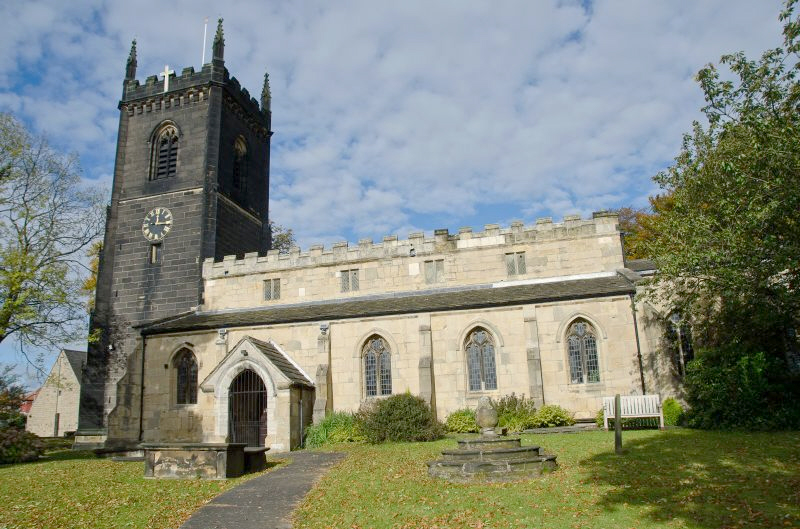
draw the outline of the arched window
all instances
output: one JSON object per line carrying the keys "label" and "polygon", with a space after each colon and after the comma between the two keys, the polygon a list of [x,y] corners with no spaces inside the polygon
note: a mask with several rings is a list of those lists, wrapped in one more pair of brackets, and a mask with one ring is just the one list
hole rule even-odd
{"label": "arched window", "polygon": [[576,320],[569,328],[567,335],[568,352],[570,371],[570,380],[572,384],[600,382],[600,376],[596,334],[593,326],[584,320]]}
{"label": "arched window", "polygon": [[162,127],[155,136],[152,148],[151,180],[163,179],[175,176],[176,172],[179,141],[178,131],[174,125],[169,124]]}
{"label": "arched window", "polygon": [[197,404],[198,369],[194,354],[188,349],[185,348],[177,353],[173,361],[173,366],[176,373],[176,404]]}
{"label": "arched window", "polygon": [[385,340],[378,336],[372,336],[366,342],[363,349],[364,374],[365,386],[365,393],[367,397],[390,395],[392,391],[391,364],[391,354]]}
{"label": "arched window", "polygon": [[495,357],[495,347],[491,336],[488,331],[482,328],[476,328],[469,335],[465,345],[468,367],[469,391],[493,390],[497,390],[497,383]]}
{"label": "arched window", "polygon": [[234,143],[233,177],[233,188],[246,193],[247,185],[247,149],[245,141],[240,135]]}

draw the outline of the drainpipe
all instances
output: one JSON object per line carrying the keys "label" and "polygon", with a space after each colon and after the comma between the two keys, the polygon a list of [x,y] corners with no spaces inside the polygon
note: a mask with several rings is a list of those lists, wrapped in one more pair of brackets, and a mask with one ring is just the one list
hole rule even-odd
{"label": "drainpipe", "polygon": [[143,420],[144,398],[144,383],[145,377],[144,373],[145,367],[146,337],[146,336],[142,334],[142,354],[140,372],[140,399],[139,434],[138,436],[140,443],[143,439]]}
{"label": "drainpipe", "polygon": [[629,294],[631,305],[637,350],[637,355],[640,374],[641,384],[643,395],[647,394],[646,393],[645,379],[643,369],[643,363],[640,342],[634,297],[634,293]]}

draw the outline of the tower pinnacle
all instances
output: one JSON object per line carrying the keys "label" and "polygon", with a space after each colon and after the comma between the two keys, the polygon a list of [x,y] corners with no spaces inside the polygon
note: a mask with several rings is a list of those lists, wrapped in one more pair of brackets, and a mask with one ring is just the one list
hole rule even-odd
{"label": "tower pinnacle", "polygon": [[127,58],[125,80],[134,80],[136,76],[137,62],[136,40],[133,39],[128,59]]}
{"label": "tower pinnacle", "polygon": [[261,102],[262,110],[269,111],[271,106],[271,92],[269,82],[269,74],[265,72],[264,81],[261,97]]}
{"label": "tower pinnacle", "polygon": [[223,25],[222,27],[223,19],[221,18],[218,19],[218,24],[215,36],[213,43],[213,55],[212,59],[215,60],[220,60],[220,61],[224,59],[224,42]]}

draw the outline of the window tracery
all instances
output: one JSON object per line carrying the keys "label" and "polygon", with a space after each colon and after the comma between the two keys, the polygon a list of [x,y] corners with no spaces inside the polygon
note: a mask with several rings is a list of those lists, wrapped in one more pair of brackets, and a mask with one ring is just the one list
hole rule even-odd
{"label": "window tracery", "polygon": [[388,345],[384,339],[377,335],[369,338],[364,345],[363,352],[365,391],[365,395],[369,397],[390,395],[392,391],[391,362],[391,354]]}
{"label": "window tracery", "polygon": [[584,320],[576,320],[569,328],[567,334],[567,342],[570,372],[570,382],[575,384],[600,382],[600,376],[596,332],[593,326]]}
{"label": "window tracery", "polygon": [[156,134],[152,149],[151,180],[157,180],[176,176],[177,164],[177,159],[179,144],[179,135],[175,126],[171,124],[167,124]]}
{"label": "window tracery", "polygon": [[176,374],[176,404],[197,404],[198,369],[194,354],[188,349],[184,348],[174,357],[173,364]]}
{"label": "window tracery", "polygon": [[473,330],[469,335],[465,345],[468,367],[469,391],[493,390],[497,390],[497,384],[494,341],[488,331],[480,327]]}

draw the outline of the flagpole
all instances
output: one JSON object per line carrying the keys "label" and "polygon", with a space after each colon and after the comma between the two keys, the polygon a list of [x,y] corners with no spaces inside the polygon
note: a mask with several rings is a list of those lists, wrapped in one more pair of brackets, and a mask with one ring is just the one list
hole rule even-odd
{"label": "flagpole", "polygon": [[205,56],[207,37],[207,33],[208,17],[205,17],[204,22],[204,27],[203,48],[201,66],[205,64]]}

